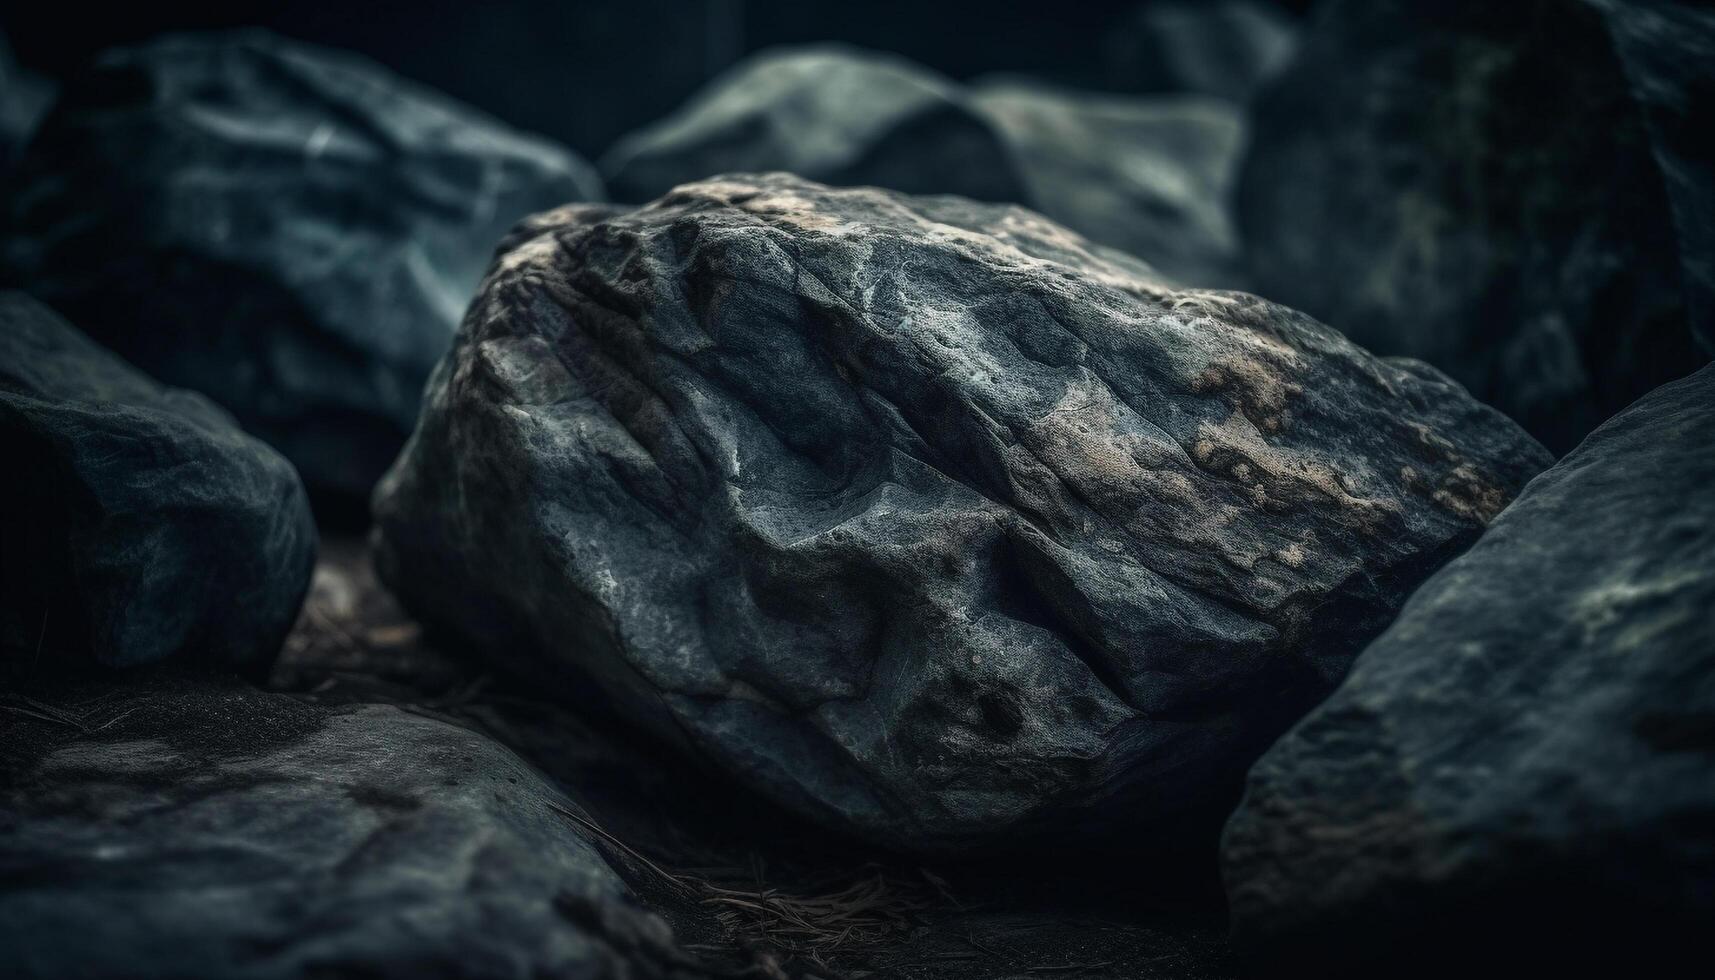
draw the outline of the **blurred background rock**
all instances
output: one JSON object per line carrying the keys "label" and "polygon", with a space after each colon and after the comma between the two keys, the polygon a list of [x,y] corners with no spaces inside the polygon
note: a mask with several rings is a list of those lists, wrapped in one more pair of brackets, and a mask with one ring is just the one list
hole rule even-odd
{"label": "blurred background rock", "polygon": [[1303,0],[1222,0],[1206,3],[1094,0],[1056,5],[1046,17],[1042,3],[879,0],[858,4],[801,3],[790,0],[508,0],[480,3],[439,0],[350,4],[273,2],[191,3],[169,2],[123,7],[92,3],[7,4],[0,21],[23,67],[52,78],[72,71],[100,49],[141,41],[164,31],[263,26],[293,38],[360,52],[405,75],[493,113],[511,124],[559,139],[585,156],[597,156],[619,135],[668,113],[717,73],[751,53],[778,45],[831,40],[895,53],[959,80],[998,70],[1025,73],[1062,84],[1129,92],[1188,90],[1240,99],[1290,52],[1290,22],[1309,5]]}

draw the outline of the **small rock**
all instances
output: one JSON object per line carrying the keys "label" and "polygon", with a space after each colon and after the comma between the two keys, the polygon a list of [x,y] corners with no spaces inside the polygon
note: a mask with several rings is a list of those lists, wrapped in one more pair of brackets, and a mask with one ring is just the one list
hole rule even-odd
{"label": "small rock", "polygon": [[683,183],[735,171],[785,171],[835,185],[874,185],[911,193],[949,193],[990,201],[1024,201],[1023,180],[994,128],[970,106],[963,90],[953,82],[901,58],[832,44],[764,50],[718,76],[674,115],[621,139],[600,162],[613,199],[632,202],[647,201]]}
{"label": "small rock", "polygon": [[26,669],[88,659],[107,666],[130,666],[175,657],[260,671],[276,655],[305,593],[314,561],[316,534],[302,487],[288,462],[240,430],[230,416],[199,395],[158,385],[99,347],[42,305],[20,293],[0,291],[0,459],[7,461],[0,502],[0,646],[14,667]]}
{"label": "small rock", "polygon": [[0,762],[9,776],[0,788],[0,861],[8,880],[0,892],[0,954],[8,977],[298,978],[319,976],[516,978],[523,977],[657,978],[691,973],[666,924],[638,905],[618,876],[563,812],[577,807],[512,753],[473,731],[384,705],[325,708],[219,681],[152,680],[49,704],[87,731],[1,714]]}
{"label": "small rock", "polygon": [[1246,799],[1225,831],[1224,864],[1235,935],[1276,967],[1285,955],[1356,966],[1521,961],[1537,964],[1608,956],[1634,968],[1670,950],[1702,949],[1715,909],[1715,575],[1715,367],[1654,392],[1609,422],[1525,490],[1472,548],[1415,593],[1395,624],[1364,652],[1336,693],[1270,750],[1251,772]]}
{"label": "small rock", "polygon": [[580,211],[502,254],[432,382],[419,431],[376,493],[380,574],[414,613],[544,686],[602,691],[617,709],[795,810],[898,848],[955,851],[1045,833],[1080,842],[1082,829],[1153,848],[1213,837],[1253,756],[1330,688],[1418,582],[1467,543],[1549,457],[1515,426],[1424,365],[1381,362],[1305,316],[1245,294],[1172,290],[1145,266],[1019,208],[819,185],[780,174],[697,182],[630,213]]}
{"label": "small rock", "polygon": [[[1700,213],[1691,195],[1711,187],[1707,164],[1682,180],[1668,141],[1685,152],[1705,127],[1657,128],[1652,115],[1671,115],[1674,97],[1657,89],[1641,101],[1604,13],[1586,0],[1537,0],[1499,4],[1476,0],[1332,0],[1319,11],[1292,66],[1258,100],[1252,144],[1240,177],[1238,213],[1254,288],[1330,323],[1373,351],[1428,359],[1562,454],[1598,424],[1648,391],[1704,363],[1688,321],[1687,251],[1709,235],[1694,224],[1681,236],[1674,215]],[[1690,43],[1659,55],[1663,80],[1709,79],[1715,64]],[[1685,22],[1708,24],[1707,15],[1686,15]]]}
{"label": "small rock", "polygon": [[109,53],[66,91],[20,166],[7,253],[20,284],[72,318],[98,340],[165,382],[203,391],[291,459],[312,489],[362,497],[392,459],[415,421],[423,382],[447,343],[502,233],[524,214],[600,193],[593,172],[567,152],[414,86],[363,60],[255,32],[177,36]]}
{"label": "small rock", "polygon": [[998,79],[974,86],[974,103],[1005,137],[1025,176],[1028,203],[1046,216],[1099,243],[1118,248],[1150,263],[1180,284],[1197,287],[1231,288],[1240,285],[1238,241],[1229,206],[1244,136],[1244,119],[1236,106],[1223,100],[1199,96],[1127,97],[1060,89],[1020,79]]}
{"label": "small rock", "polygon": [[1292,19],[1275,5],[1248,0],[1150,0],[1106,34],[1105,56],[1109,85],[1128,92],[1187,92],[1211,95],[1242,103],[1288,64],[1296,48],[1298,31]]}

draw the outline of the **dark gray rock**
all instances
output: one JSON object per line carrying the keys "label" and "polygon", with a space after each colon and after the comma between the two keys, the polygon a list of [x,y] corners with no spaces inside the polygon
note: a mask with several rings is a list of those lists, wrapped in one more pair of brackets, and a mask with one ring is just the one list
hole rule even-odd
{"label": "dark gray rock", "polygon": [[1106,74],[1109,84],[1122,90],[1144,92],[1194,92],[1245,102],[1290,61],[1297,43],[1298,26],[1278,6],[1253,0],[1154,0],[1140,5],[1130,17],[1105,33]]}
{"label": "dark gray rock", "polygon": [[174,37],[107,54],[58,103],[20,167],[8,253],[22,284],[160,380],[206,392],[294,462],[312,489],[362,496],[390,461],[414,423],[425,378],[445,347],[501,233],[524,214],[599,193],[592,172],[570,154],[403,82],[368,62],[257,33]]}
{"label": "dark gray rock", "polygon": [[130,666],[173,657],[262,670],[277,652],[308,586],[317,536],[300,482],[286,460],[239,429],[230,416],[199,395],[158,385],[100,347],[23,293],[0,292],[0,456],[7,470],[0,491],[0,650],[13,666],[51,666],[89,660],[108,666]]}
{"label": "dark gray rock", "polygon": [[1126,97],[1056,88],[1023,80],[997,79],[974,86],[973,104],[1001,131],[1018,162],[1027,187],[1026,201],[1041,213],[1096,242],[1118,248],[1146,261],[1183,286],[1228,288],[1240,285],[1238,240],[1230,210],[1232,189],[1243,143],[1244,123],[1240,110],[1225,100],[1196,96]]}
{"label": "dark gray rock", "polygon": [[1694,329],[1706,355],[1715,355],[1715,147],[1710,137],[1715,131],[1715,10],[1707,5],[1676,0],[1595,0],[1605,17],[1633,97],[1645,111],[1654,150],[1667,189],[1680,242],[1682,279]]}
{"label": "dark gray rock", "polygon": [[622,138],[603,158],[600,166],[614,200],[647,201],[683,183],[735,171],[786,171],[829,184],[881,186],[909,193],[951,193],[989,201],[1025,201],[1023,180],[994,128],[971,108],[961,87],[933,72],[894,56],[833,45],[778,48],[754,55],[717,77],[674,115]]}
{"label": "dark gray rock", "polygon": [[1280,965],[1279,954],[1440,966],[1447,961],[1546,960],[1608,954],[1629,963],[1705,940],[1715,906],[1715,585],[1715,367],[1648,395],[1592,434],[1580,447],[1530,484],[1473,548],[1421,587],[1389,630],[1363,653],[1338,691],[1268,752],[1251,772],[1246,799],[1225,831],[1224,864],[1235,935]]}
{"label": "dark gray rock", "polygon": [[[1428,359],[1517,420],[1557,452],[1569,450],[1596,425],[1659,384],[1684,375],[1706,359],[1689,331],[1683,249],[1704,231],[1677,231],[1668,185],[1675,163],[1657,151],[1647,113],[1634,95],[1603,14],[1584,0],[1537,0],[1500,4],[1471,0],[1332,0],[1318,14],[1292,67],[1259,99],[1250,151],[1240,177],[1238,213],[1254,288],[1322,319],[1374,351]],[[1708,168],[1690,182],[1710,186]]]}
{"label": "dark gray rock", "polygon": [[685,962],[664,922],[645,910],[564,812],[579,809],[512,753],[473,731],[380,704],[326,709],[228,684],[168,680],[35,702],[72,720],[55,725],[9,712],[0,716],[0,765],[0,960],[8,977],[295,978],[299,977],[646,978],[676,975]]}
{"label": "dark gray rock", "polygon": [[595,685],[619,709],[798,811],[899,847],[948,850],[1082,827],[1149,848],[1214,834],[1252,757],[1330,687],[1418,581],[1471,537],[1549,457],[1514,425],[1423,365],[1379,362],[1311,319],[1246,294],[1171,290],[1140,264],[1019,208],[822,186],[781,174],[699,182],[629,214],[579,214],[502,254],[430,386],[419,431],[376,493],[380,574],[419,617],[466,638],[500,665],[573,690]]}

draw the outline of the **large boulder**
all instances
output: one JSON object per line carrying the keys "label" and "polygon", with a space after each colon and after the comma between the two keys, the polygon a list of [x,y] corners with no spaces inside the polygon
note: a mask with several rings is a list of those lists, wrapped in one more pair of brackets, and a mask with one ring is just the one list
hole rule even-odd
{"label": "large boulder", "polygon": [[228,414],[197,394],[161,386],[94,344],[52,312],[21,293],[0,292],[0,455],[7,471],[0,492],[0,651],[13,667],[29,669],[90,661],[109,666],[128,666],[176,657],[260,671],[273,658],[293,621],[311,575],[317,538],[302,486],[289,464],[271,449],[243,433]]}
{"label": "large boulder", "polygon": [[1019,208],[818,185],[779,173],[694,183],[629,214],[576,209],[500,256],[430,387],[420,428],[376,494],[380,573],[413,611],[509,668],[573,691],[595,686],[619,709],[798,811],[897,847],[952,850],[1080,828],[1155,847],[1215,833],[1253,756],[1329,689],[1420,579],[1465,544],[1549,458],[1526,434],[1428,367],[1376,360],[1308,317],[1245,294],[1173,290],[1144,266]]}
{"label": "large boulder", "polygon": [[[1681,165],[1664,153],[1601,10],[1585,0],[1332,0],[1321,8],[1293,64],[1259,100],[1253,141],[1239,181],[1239,218],[1255,289],[1317,316],[1378,353],[1418,356],[1446,370],[1482,398],[1507,412],[1557,452],[1569,450],[1596,425],[1661,383],[1682,376],[1704,360],[1688,327],[1686,249],[1707,245],[1707,231],[1676,226],[1670,191]],[[1707,78],[1715,68],[1687,52],[1679,67]],[[1682,179],[1708,193],[1710,170],[1706,163]],[[1687,28],[1708,31],[1709,17],[1686,16]],[[1692,145],[1694,125],[1681,131],[1680,147]]]}
{"label": "large boulder", "polygon": [[155,377],[208,394],[294,462],[312,489],[362,497],[395,454],[414,423],[424,380],[447,344],[501,233],[524,214],[600,193],[592,171],[568,153],[408,84],[361,60],[254,32],[174,37],[107,54],[63,95],[20,165],[6,254],[21,284]]}
{"label": "large boulder", "polygon": [[1290,62],[1297,44],[1298,26],[1279,5],[1262,0],[1148,0],[1103,34],[1107,84],[1126,91],[1202,93],[1243,103]]}
{"label": "large boulder", "polygon": [[509,751],[470,730],[380,704],[324,708],[226,683],[153,677],[147,683],[32,697],[35,714],[0,713],[0,826],[0,960],[8,977],[204,978],[421,977],[497,978],[564,977],[641,980],[678,974],[685,961],[664,922],[642,908],[569,816],[580,808]]}
{"label": "large boulder", "polygon": [[1026,201],[1044,215],[1099,243],[1115,247],[1145,260],[1183,286],[1230,288],[1240,284],[1238,242],[1229,204],[1244,139],[1243,113],[1229,101],[1201,96],[1127,97],[1057,88],[1019,79],[997,78],[973,87],[973,102],[1005,138],[1019,164],[1027,188]]}
{"label": "large boulder", "polygon": [[834,45],[777,48],[754,55],[719,76],[672,116],[622,138],[602,159],[601,167],[613,199],[631,202],[647,201],[683,183],[735,171],[786,171],[829,184],[881,186],[909,193],[951,193],[988,201],[1025,201],[1024,182],[997,131],[970,105],[964,91],[952,81],[895,56]]}
{"label": "large boulder", "polygon": [[1715,912],[1715,515],[1715,370],[1708,367],[1647,397],[1594,432],[1581,446],[1529,485],[1472,549],[1422,586],[1390,629],[1364,652],[1339,690],[1258,761],[1224,839],[1225,874],[1236,936],[1278,965],[1282,954],[1440,968],[1448,961],[1544,960],[1607,953],[1632,966],[1667,949],[1702,945]]}

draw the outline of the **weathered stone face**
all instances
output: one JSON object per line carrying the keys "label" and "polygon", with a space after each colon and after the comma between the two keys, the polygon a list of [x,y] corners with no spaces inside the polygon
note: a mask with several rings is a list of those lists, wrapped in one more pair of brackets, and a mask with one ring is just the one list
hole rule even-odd
{"label": "weathered stone face", "polygon": [[1244,119],[1238,107],[1220,99],[1198,96],[1129,97],[1055,88],[1021,79],[998,78],[973,86],[973,104],[1001,132],[1018,163],[1029,195],[1022,202],[1093,241],[1120,249],[1151,264],[1180,285],[1204,288],[1234,288],[1242,284],[1239,245],[1229,206],[1244,138]]}
{"label": "weathered stone face", "polygon": [[220,681],[152,680],[83,693],[87,731],[42,725],[9,713],[0,722],[0,763],[9,778],[0,783],[0,859],[9,877],[0,894],[0,943],[9,977],[295,978],[317,976],[510,978],[544,976],[649,979],[690,975],[665,923],[637,905],[620,879],[562,811],[577,806],[512,753],[473,731],[385,704],[326,708]]}
{"label": "weathered stone face", "polygon": [[629,214],[571,208],[501,255],[432,383],[418,432],[375,496],[381,574],[418,615],[464,636],[507,667],[572,684],[594,684],[640,722],[701,752],[779,802],[901,848],[956,849],[1068,827],[1120,832],[1150,845],[1213,833],[1252,757],[1333,684],[1417,582],[1472,537],[1549,458],[1526,434],[1427,367],[1374,359],[1310,318],[1245,294],[1171,290],[1142,265],[1018,208],[821,186],[782,174],[694,183]]}
{"label": "weathered stone face", "polygon": [[1715,634],[1715,389],[1715,367],[1647,395],[1530,484],[1473,548],[1418,589],[1393,625],[1363,653],[1340,688],[1258,762],[1224,839],[1224,868],[1236,936],[1260,952],[1389,964],[1492,961],[1499,952],[1538,963],[1593,954],[1642,963],[1668,949],[1701,948],[1715,906]]}
{"label": "weathered stone face", "polygon": [[971,105],[958,84],[898,57],[831,44],[763,51],[721,75],[673,115],[621,139],[600,162],[614,200],[641,203],[684,183],[738,171],[786,171],[829,184],[879,186],[910,193],[951,193],[989,201],[1025,201],[1024,182],[998,133]]}
{"label": "weathered stone face", "polygon": [[1568,451],[1595,426],[1651,389],[1702,364],[1689,321],[1682,240],[1666,186],[1673,169],[1629,80],[1603,12],[1584,0],[1531,0],[1517,3],[1337,0],[1320,9],[1292,67],[1260,96],[1250,150],[1240,179],[1238,212],[1254,289],[1320,318],[1377,353],[1416,356],[1443,368],[1480,398],[1507,412],[1557,453]]}
{"label": "weathered stone face", "polygon": [[568,153],[399,80],[365,61],[257,33],[177,36],[106,54],[87,76],[70,85],[21,162],[10,202],[10,237],[4,253],[15,282],[68,315],[98,340],[162,381],[204,392],[293,461],[311,488],[364,497],[414,425],[423,382],[449,340],[501,234],[524,214],[600,193],[592,171]]}
{"label": "weathered stone face", "polygon": [[284,458],[241,431],[229,415],[199,395],[159,385],[95,344],[42,305],[20,293],[0,291],[0,456],[7,470],[0,487],[0,654],[15,667],[47,670],[89,660],[108,666],[132,666],[173,657],[260,670],[276,655],[308,586],[317,536],[300,482]]}

